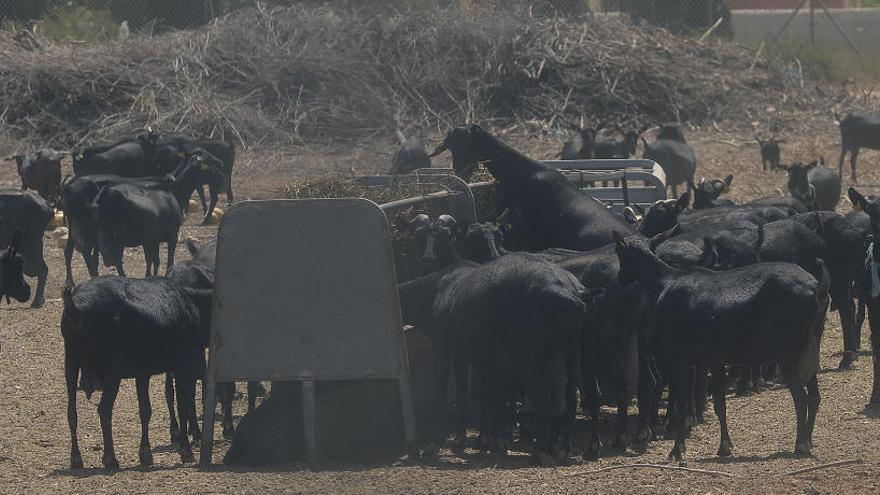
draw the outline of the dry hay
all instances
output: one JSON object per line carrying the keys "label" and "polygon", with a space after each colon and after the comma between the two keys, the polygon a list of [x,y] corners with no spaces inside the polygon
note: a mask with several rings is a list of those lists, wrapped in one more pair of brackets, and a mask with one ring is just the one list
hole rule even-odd
{"label": "dry hay", "polygon": [[0,56],[0,122],[11,138],[61,147],[123,135],[145,125],[236,140],[246,146],[361,141],[392,135],[396,127],[441,129],[470,119],[551,129],[566,128],[584,114],[594,121],[612,120],[625,124],[685,120],[696,122],[748,117],[762,113],[769,104],[830,108],[809,89],[787,87],[778,65],[755,60],[752,51],[723,42],[701,42],[675,36],[659,28],[635,26],[623,17],[599,16],[572,20],[534,17],[518,11],[426,11],[394,15],[337,11],[325,7],[299,6],[285,9],[245,8],[203,28],[98,45],[40,43],[42,48],[26,49],[4,41]]}

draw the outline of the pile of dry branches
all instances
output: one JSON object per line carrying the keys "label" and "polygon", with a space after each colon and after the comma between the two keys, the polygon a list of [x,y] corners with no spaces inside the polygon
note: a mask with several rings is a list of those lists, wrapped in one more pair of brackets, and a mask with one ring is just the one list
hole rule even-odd
{"label": "pile of dry branches", "polygon": [[0,41],[0,132],[35,143],[62,146],[115,137],[145,125],[237,140],[247,147],[261,143],[326,143],[332,140],[357,141],[392,135],[395,128],[422,127],[440,129],[469,120],[536,123],[548,130],[576,122],[583,113],[591,120],[651,123],[673,120],[710,121],[727,117],[741,119],[746,111],[779,101],[784,79],[760,63],[753,67],[753,54],[735,46],[678,38],[658,28],[635,26],[623,18],[605,16],[578,20],[536,18],[520,12],[423,12],[395,15],[369,15],[302,6],[282,9],[244,9],[201,29],[98,45],[42,43],[35,49]]}

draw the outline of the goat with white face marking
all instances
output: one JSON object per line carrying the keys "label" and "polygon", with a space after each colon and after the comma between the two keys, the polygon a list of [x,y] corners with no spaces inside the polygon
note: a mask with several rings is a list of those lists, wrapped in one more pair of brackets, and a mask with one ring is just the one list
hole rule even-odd
{"label": "goat with white face marking", "polygon": [[693,209],[702,209],[720,206],[730,206],[734,205],[733,201],[729,199],[719,199],[720,195],[729,191],[733,180],[733,176],[729,175],[723,178],[708,180],[704,178],[694,187],[694,200]]}
{"label": "goat with white face marking", "polygon": [[[818,263],[822,271],[815,277],[798,266],[787,263],[762,263],[722,272],[714,272],[702,268],[674,269],[666,264],[652,252],[652,247],[647,240],[616,236],[616,251],[620,261],[619,276],[622,284],[638,282],[656,313],[656,337],[661,354],[671,370],[671,390],[677,412],[687,410],[695,365],[713,367],[713,394],[715,410],[721,424],[721,438],[718,455],[729,456],[732,448],[726,421],[724,366],[777,360],[794,401],[797,423],[796,453],[808,455],[812,447],[812,433],[820,400],[817,376],[819,369],[819,348],[828,302],[829,277],[822,262]],[[675,423],[676,441],[669,457],[681,460],[685,450],[685,414],[677,414]]]}
{"label": "goat with white face marking", "polygon": [[812,210],[833,211],[840,199],[842,185],[840,176],[825,165],[824,158],[807,164],[797,161],[790,165],[780,165],[779,167],[788,172],[788,178],[787,187],[792,196],[805,204]]}

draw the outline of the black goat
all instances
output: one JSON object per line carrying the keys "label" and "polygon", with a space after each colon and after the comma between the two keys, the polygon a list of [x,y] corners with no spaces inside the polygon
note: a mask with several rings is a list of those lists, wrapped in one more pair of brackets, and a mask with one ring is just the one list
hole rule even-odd
{"label": "black goat", "polygon": [[643,158],[655,161],[662,167],[666,175],[666,184],[670,186],[673,198],[678,198],[677,186],[684,183],[693,184],[696,167],[696,160],[693,150],[686,142],[682,128],[678,125],[662,126],[653,143],[644,142],[644,149]]}
{"label": "black goat", "polygon": [[[81,383],[88,398],[94,390],[103,390],[98,409],[103,437],[103,466],[109,470],[119,470],[119,464],[114,452],[112,432],[112,410],[122,378],[135,378],[141,423],[140,464],[148,467],[153,461],[149,439],[149,422],[151,415],[149,395],[149,380],[151,375],[173,371],[177,385],[178,412],[181,419],[181,439],[188,439],[187,425],[194,407],[196,378],[203,375],[205,366],[204,351],[209,339],[212,299],[210,291],[188,290],[165,278],[131,279],[120,277],[99,277],[85,282],[76,288],[67,287],[63,294],[64,308],[61,321],[61,332],[65,346],[64,364],[68,403],[68,423],[71,435],[70,468],[83,469],[83,462],[77,439],[77,419],[76,400],[77,380],[82,373]],[[179,451],[182,462],[193,462],[194,458],[189,441],[180,441]]]}
{"label": "black goat", "polygon": [[762,170],[767,171],[769,165],[770,170],[774,171],[778,169],[780,165],[780,156],[781,156],[779,144],[785,142],[785,140],[777,140],[775,136],[771,136],[769,139],[765,140],[756,135],[755,136],[755,140],[759,143],[760,149],[760,154],[762,162]]}
{"label": "black goat", "polygon": [[218,191],[225,191],[227,198],[227,204],[231,205],[234,201],[232,186],[233,169],[236,157],[236,147],[234,142],[212,139],[201,139],[175,134],[164,135],[159,144],[156,159],[157,165],[161,166],[163,175],[179,169],[184,166],[189,157],[196,153],[209,154],[221,162],[223,174],[226,180],[223,184],[209,185],[210,203],[206,202],[204,189],[201,185],[196,189],[201,203],[206,213],[202,225],[207,225],[218,200]]}
{"label": "black goat", "polygon": [[431,167],[431,160],[428,154],[425,146],[422,140],[419,136],[415,135],[407,139],[403,133],[398,130],[398,137],[400,141],[400,146],[393,156],[389,173],[393,175],[406,174],[410,173],[418,169]]}
{"label": "black goat", "polygon": [[871,395],[869,401],[870,406],[880,406],[880,242],[874,241],[871,246],[864,268],[859,280],[859,293],[861,299],[867,307],[873,356],[873,383]]}
{"label": "black goat", "polygon": [[[168,272],[167,277],[185,288],[200,290],[213,290],[215,276],[216,238],[198,246],[193,240],[187,241],[186,246],[191,259],[173,265]],[[235,434],[232,404],[235,392],[235,382],[218,383],[218,398],[223,413],[222,428],[224,438],[232,438]],[[171,375],[167,375],[165,383],[165,397],[169,412],[170,432],[173,446],[180,440],[180,430],[174,410],[174,387]],[[263,395],[266,391],[258,381],[249,381],[247,385],[248,397],[247,413],[251,413],[256,408],[256,397]],[[193,415],[190,430],[193,434],[193,441],[198,439],[198,425]]]}
{"label": "black goat", "polygon": [[557,170],[527,157],[505,144],[476,124],[450,130],[443,141],[431,155],[435,156],[449,149],[453,156],[453,164],[456,174],[469,179],[479,162],[484,162],[489,171],[500,182],[508,201],[507,207],[521,209],[526,227],[527,248],[531,251],[554,247],[588,250],[609,244],[613,230],[629,231],[629,227],[622,218],[615,216],[597,201],[580,190]]}
{"label": "black goat", "polygon": [[194,190],[201,184],[222,185],[225,179],[221,165],[217,160],[203,154],[195,154],[190,157],[186,166],[177,177],[157,181],[154,185],[135,182],[123,182],[106,185],[95,198],[93,206],[99,227],[99,246],[105,265],[116,267],[119,274],[124,276],[123,251],[125,247],[143,246],[146,260],[146,276],[157,275],[159,264],[159,246],[161,242],[168,242],[168,261],[166,270],[174,264],[174,253],[185,208]]}
{"label": "black goat", "polygon": [[780,165],[780,168],[788,172],[787,188],[793,197],[807,205],[810,210],[834,211],[840,198],[842,185],[840,176],[825,166],[824,158],[814,161],[806,165],[798,161],[790,165]]}
{"label": "black goat", "polygon": [[503,403],[511,398],[505,393],[511,380],[521,383],[534,408],[537,421],[535,454],[542,463],[549,462],[554,438],[554,422],[560,427],[564,457],[570,448],[576,402],[581,326],[586,307],[584,301],[597,295],[585,289],[573,275],[535,255],[511,254],[482,265],[470,262],[461,262],[446,269],[399,285],[403,322],[425,328],[438,345],[451,354],[454,364],[458,410],[455,446],[461,447],[466,437],[466,370],[469,363],[482,369],[485,408],[484,423],[492,450],[503,453],[506,422],[500,419]]}
{"label": "black goat", "polygon": [[[639,330],[647,325],[638,309],[639,295],[633,288],[621,285],[618,278],[619,262],[611,244],[588,252],[580,252],[561,249],[549,249],[536,254],[573,273],[585,286],[602,289],[604,293],[601,305],[597,306],[595,314],[586,320],[584,330],[584,343],[591,342],[594,334],[597,340],[595,344],[585,345],[582,351],[582,401],[584,410],[589,411],[592,417],[590,441],[584,450],[584,458],[595,459],[600,455],[601,441],[599,435],[599,407],[603,402],[617,406],[617,430],[613,445],[618,449],[624,449],[628,443],[626,424],[629,404],[634,393],[638,390],[639,410],[639,426],[634,440],[642,447],[653,436],[650,411],[654,395],[654,382],[656,375],[652,370],[652,353],[647,342],[642,340]],[[665,225],[666,229],[675,225],[678,213],[687,203],[689,192],[677,200],[666,200],[655,203],[646,213],[640,228],[659,229]],[[505,242],[509,240],[508,248],[518,246],[519,217],[514,211],[501,220]],[[470,259],[474,252],[474,247],[461,251],[464,257]],[[478,244],[487,238],[477,233],[473,241]],[[594,382],[599,384],[598,390],[593,387]]]}
{"label": "black goat", "polygon": [[752,204],[723,206],[705,209],[683,211],[677,219],[682,232],[705,231],[713,229],[725,229],[757,226],[765,223],[790,217],[796,212],[789,208]]}
{"label": "black goat", "polygon": [[14,155],[6,159],[16,162],[18,173],[21,179],[21,190],[31,189],[35,190],[45,199],[49,202],[50,206],[55,206],[59,198],[61,179],[61,162],[66,153],[46,149],[24,155]]}
{"label": "black goat", "polygon": [[31,306],[33,308],[41,308],[45,302],[45,288],[49,271],[43,253],[43,240],[45,231],[50,221],[53,217],[53,211],[45,199],[38,195],[28,191],[12,190],[0,190],[0,249],[10,246],[17,236],[21,235],[21,242],[16,252],[20,254],[24,260],[24,274],[30,277],[37,277],[37,286]]}
{"label": "black goat", "polygon": [[99,229],[96,217],[94,218],[91,206],[101,189],[105,186],[112,183],[123,182],[126,178],[114,175],[91,175],[80,177],[69,177],[62,183],[62,204],[68,229],[68,240],[64,250],[66,273],[66,286],[74,285],[71,266],[74,249],[82,254],[89,273],[90,277],[98,277],[99,257],[98,243]]}
{"label": "black goat", "polygon": [[74,175],[79,176],[103,174],[110,174],[128,177],[145,177],[163,175],[155,161],[155,155],[158,143],[159,134],[147,133],[138,135],[132,140],[124,140],[112,146],[102,146],[78,152],[73,155],[73,165]]}
{"label": "black goat", "polygon": [[593,157],[597,159],[622,159],[629,158],[635,155],[640,134],[635,131],[628,131],[623,134],[623,140],[607,139],[595,139],[593,145]]}
{"label": "black goat", "polygon": [[[822,273],[816,274],[819,279],[795,265],[786,263],[764,263],[721,272],[695,268],[680,270],[669,267],[652,252],[647,240],[627,238],[617,234],[616,251],[620,261],[620,278],[622,283],[639,282],[656,312],[657,338],[664,359],[672,367],[671,392],[677,411],[685,411],[693,379],[694,366],[711,366],[713,374],[713,394],[715,410],[721,424],[721,439],[718,455],[729,456],[732,448],[726,421],[724,366],[778,360],[795,404],[797,425],[796,453],[809,454],[812,446],[812,432],[820,400],[817,376],[819,369],[819,348],[828,300],[827,292],[830,282],[821,262]],[[685,450],[684,414],[675,414],[676,441],[669,457],[681,460]]]}
{"label": "black goat", "polygon": [[859,152],[861,148],[880,150],[880,117],[859,113],[849,113],[841,120],[839,116],[834,114],[840,126],[841,138],[841,155],[840,153],[838,175],[842,177],[843,164],[848,151],[851,155],[850,159],[851,175],[852,181],[857,182],[856,164]]}
{"label": "black goat", "polygon": [[801,201],[790,196],[777,196],[773,197],[769,197],[761,198],[747,202],[746,205],[753,205],[770,206],[784,209],[785,210],[791,210],[797,213],[804,213],[809,211],[808,206]]}
{"label": "black goat", "polygon": [[839,365],[839,369],[848,369],[857,358],[861,342],[860,322],[857,326],[854,300],[853,285],[859,278],[864,266],[864,257],[873,236],[866,227],[854,225],[848,218],[833,212],[814,212],[816,213],[794,215],[792,220],[802,223],[814,231],[825,242],[826,248],[822,258],[826,263],[831,279],[831,311],[838,311],[844,338],[844,352]]}
{"label": "black goat", "polygon": [[401,212],[395,219],[395,226],[399,233],[411,235],[419,246],[420,252],[419,260],[422,265],[421,270],[423,274],[441,269],[461,260],[460,256],[454,251],[453,242],[458,224],[454,217],[447,215],[441,215],[435,219],[431,219],[427,214],[419,213],[408,219],[406,218],[407,212]]}
{"label": "black goat", "polygon": [[729,175],[721,179],[717,179],[707,180],[703,178],[694,186],[694,198],[693,209],[702,209],[720,206],[730,206],[734,205],[733,201],[728,199],[719,199],[720,195],[729,191],[733,180],[733,176]]}
{"label": "black goat", "polygon": [[593,147],[596,139],[597,131],[595,128],[581,128],[579,133],[564,143],[563,148],[558,156],[563,160],[568,160],[591,159],[595,158]]}
{"label": "black goat", "polygon": [[22,234],[20,230],[17,230],[8,246],[0,255],[0,302],[5,297],[8,304],[10,296],[20,302],[28,302],[31,293],[29,284],[23,279],[24,258],[17,252],[22,242]]}
{"label": "black goat", "polygon": [[[686,192],[677,199],[659,200],[652,204],[646,212],[636,205],[634,208],[629,207],[624,210],[624,215],[630,223],[636,226],[636,231],[645,236],[650,237],[654,236],[671,228],[677,224],[679,216],[688,206],[690,199],[690,193]],[[641,217],[635,215],[635,210],[641,210]]]}

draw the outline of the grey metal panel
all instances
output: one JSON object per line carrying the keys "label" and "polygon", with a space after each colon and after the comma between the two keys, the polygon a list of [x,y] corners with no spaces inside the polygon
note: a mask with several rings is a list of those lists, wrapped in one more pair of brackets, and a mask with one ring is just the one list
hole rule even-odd
{"label": "grey metal panel", "polygon": [[391,224],[398,212],[411,207],[424,208],[435,217],[441,214],[450,214],[458,220],[467,224],[472,223],[476,220],[476,214],[473,194],[467,183],[458,177],[440,172],[432,173],[374,176],[360,176],[353,180],[367,187],[389,187],[402,184],[436,184],[448,190],[421,196],[385,203],[380,206]]}
{"label": "grey metal panel", "polygon": [[213,334],[211,356],[218,381],[253,379],[306,380],[380,378],[399,378],[406,368],[397,289],[387,222],[382,210],[372,202],[361,199],[310,199],[300,200],[250,201],[236,204],[223,217],[218,233]]}
{"label": "grey metal panel", "polygon": [[571,170],[617,170],[635,168],[641,168],[650,171],[656,163],[652,160],[646,159],[584,159],[582,160],[547,160],[541,162],[547,165],[558,169]]}

